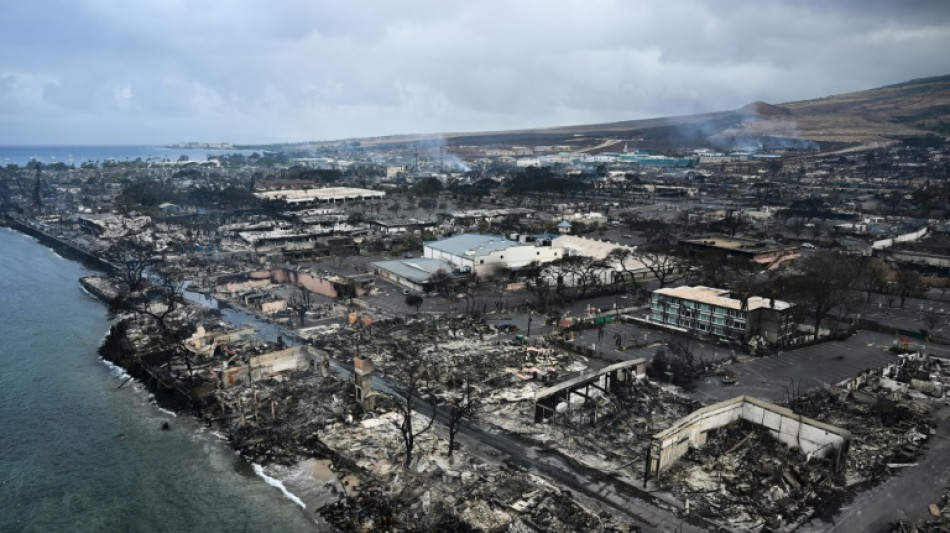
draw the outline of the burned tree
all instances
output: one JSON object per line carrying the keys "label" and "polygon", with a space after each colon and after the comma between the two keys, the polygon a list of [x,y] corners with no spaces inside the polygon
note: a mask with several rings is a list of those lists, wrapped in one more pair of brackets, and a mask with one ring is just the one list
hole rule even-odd
{"label": "burned tree", "polygon": [[850,296],[855,280],[855,266],[852,258],[833,252],[822,252],[805,258],[801,264],[801,272],[790,281],[795,298],[802,304],[811,308],[816,340],[819,335],[821,323],[834,308],[845,303]]}
{"label": "burned tree", "polygon": [[639,291],[639,286],[634,273],[630,268],[629,263],[636,260],[636,252],[633,248],[618,247],[611,250],[605,258],[606,263],[614,265],[621,271],[620,280],[625,290],[627,286],[627,281],[632,282],[634,291]]}
{"label": "burned tree", "polygon": [[126,291],[130,293],[135,293],[144,287],[146,282],[145,275],[146,270],[155,263],[153,246],[137,238],[132,237],[119,240],[106,251],[106,256],[110,262],[116,266],[116,276]]}
{"label": "burned tree", "polygon": [[900,307],[904,309],[907,297],[920,297],[924,292],[926,287],[921,277],[917,272],[905,268],[898,271],[896,278],[896,287],[900,300]]}
{"label": "burned tree", "polygon": [[873,292],[881,292],[885,285],[888,271],[886,266],[882,263],[880,259],[873,257],[862,258],[858,274],[858,278],[861,288],[866,294],[866,299],[869,304],[871,301],[871,296]]}
{"label": "burned tree", "polygon": [[926,328],[927,339],[929,340],[937,327],[943,323],[945,317],[942,313],[935,311],[932,309],[925,311],[921,314],[921,321],[925,324]]}
{"label": "burned tree", "polygon": [[169,333],[170,328],[169,318],[174,311],[185,303],[184,292],[187,282],[178,270],[163,267],[155,272],[154,282],[138,291],[121,290],[109,303],[108,312],[109,318],[113,319],[125,313],[129,313],[152,319],[163,333]]}
{"label": "burned tree", "polygon": [[441,296],[448,298],[454,293],[454,280],[451,274],[444,269],[440,269],[429,278],[429,283],[434,291]]}
{"label": "burned tree", "polygon": [[446,400],[446,404],[449,409],[448,418],[449,440],[449,446],[448,455],[451,457],[456,446],[456,437],[461,428],[461,424],[463,420],[470,420],[474,419],[481,405],[481,400],[473,383],[471,375],[466,375],[463,382],[460,390]]}
{"label": "burned tree", "polygon": [[[405,452],[404,469],[409,470],[412,462],[416,439],[431,428],[435,419],[436,411],[435,401],[428,388],[430,378],[428,369],[416,353],[406,353],[403,362],[402,374],[404,380],[402,384],[404,388],[403,397],[395,403],[400,416],[399,423],[393,422],[400,432],[404,444]],[[421,429],[417,429],[412,422],[418,414],[416,410],[420,403],[427,403],[430,411],[428,420]]]}
{"label": "burned tree", "polygon": [[422,304],[423,304],[424,300],[422,296],[415,294],[407,294],[405,300],[407,306],[413,307],[416,309],[416,313],[418,314]]}
{"label": "burned tree", "polygon": [[672,281],[674,275],[680,272],[681,269],[682,259],[673,254],[676,250],[671,246],[650,246],[643,248],[638,248],[635,252],[635,256],[650,272],[660,283],[660,288],[662,288],[670,281]]}
{"label": "burned tree", "polygon": [[307,289],[301,286],[297,286],[293,290],[288,299],[288,306],[298,314],[300,324],[301,328],[305,322],[306,313],[310,310],[314,302],[314,294]]}
{"label": "burned tree", "polygon": [[158,354],[163,354],[164,362],[170,365],[172,360],[178,355],[184,353],[186,357],[186,364],[190,369],[190,362],[187,358],[187,350],[182,349],[183,342],[195,332],[195,325],[175,315],[185,305],[184,290],[188,283],[177,269],[167,268],[157,269],[152,283],[137,292],[122,290],[108,303],[108,315],[111,320],[124,315],[130,315],[136,319],[153,325],[155,329],[154,335],[149,335],[149,351]]}
{"label": "burned tree", "polygon": [[672,338],[667,341],[668,352],[671,360],[670,368],[674,375],[674,382],[679,385],[685,388],[692,388],[700,372],[697,359],[696,346],[691,340],[684,338]]}

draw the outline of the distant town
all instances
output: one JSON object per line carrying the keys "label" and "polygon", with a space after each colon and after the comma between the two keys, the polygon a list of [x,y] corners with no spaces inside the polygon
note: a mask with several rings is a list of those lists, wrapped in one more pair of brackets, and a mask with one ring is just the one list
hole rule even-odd
{"label": "distant town", "polygon": [[[946,394],[950,379],[950,186],[950,139],[939,135],[907,135],[877,144],[828,144],[766,136],[733,140],[733,146],[690,144],[674,149],[650,148],[641,136],[596,137],[580,133],[545,142],[428,138],[338,142],[211,156],[206,161],[123,161],[14,165],[0,169],[3,222],[100,272],[82,279],[83,288],[105,301],[115,322],[99,353],[148,385],[164,406],[192,414],[224,434],[233,448],[283,483],[313,519],[342,531],[820,531],[832,518],[842,531],[864,531],[867,519],[950,528],[944,484],[931,484],[934,495],[915,492],[932,472],[950,467]],[[192,142],[175,147],[232,150],[230,143]],[[860,506],[862,513],[840,514],[845,505]]]}

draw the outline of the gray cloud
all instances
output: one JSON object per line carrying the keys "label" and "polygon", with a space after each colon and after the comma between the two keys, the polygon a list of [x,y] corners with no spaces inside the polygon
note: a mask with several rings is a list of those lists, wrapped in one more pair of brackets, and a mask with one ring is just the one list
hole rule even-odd
{"label": "gray cloud", "polygon": [[461,2],[374,0],[356,3],[304,0],[141,0],[39,0],[10,4],[0,22],[0,143],[163,142],[187,139],[226,140],[241,142],[326,139],[395,133],[500,129],[621,120],[737,108],[756,99],[775,103],[867,88],[950,71],[950,2],[853,0],[836,3],[794,0],[780,2],[671,0],[656,2],[546,0]]}

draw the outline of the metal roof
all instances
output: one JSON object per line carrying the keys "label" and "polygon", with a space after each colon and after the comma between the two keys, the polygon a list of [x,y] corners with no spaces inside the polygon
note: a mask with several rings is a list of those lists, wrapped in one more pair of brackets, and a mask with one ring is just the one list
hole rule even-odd
{"label": "metal roof", "polygon": [[464,234],[437,241],[429,241],[424,244],[429,248],[451,254],[470,258],[484,255],[514,247],[525,246],[525,244],[512,241],[502,236],[498,235]]}
{"label": "metal roof", "polygon": [[454,267],[446,261],[440,259],[418,258],[413,259],[382,261],[371,263],[374,267],[388,271],[398,276],[420,284],[427,282],[431,276],[442,270],[451,275]]}

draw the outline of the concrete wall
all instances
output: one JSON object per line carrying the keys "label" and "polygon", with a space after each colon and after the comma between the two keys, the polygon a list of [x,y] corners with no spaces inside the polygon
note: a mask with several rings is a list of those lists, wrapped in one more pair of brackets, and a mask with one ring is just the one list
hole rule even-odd
{"label": "concrete wall", "polygon": [[790,410],[755,398],[741,396],[702,408],[679,420],[668,429],[654,435],[647,464],[647,477],[655,477],[687,452],[690,447],[699,447],[705,444],[708,432],[733,423],[740,419],[765,427],[777,440],[806,454],[820,457],[833,456],[837,468],[843,465],[843,458],[850,440],[850,432],[797,414]]}
{"label": "concrete wall", "polygon": [[[315,276],[307,272],[299,271],[293,271],[281,268],[271,271],[271,278],[274,283],[297,285],[313,293],[332,298],[337,298],[339,295],[335,283],[321,277]],[[359,290],[357,295],[361,295]]]}
{"label": "concrete wall", "polygon": [[287,302],[284,300],[274,300],[276,301],[265,302],[261,304],[261,311],[265,314],[272,314],[287,309]]}
{"label": "concrete wall", "polygon": [[920,264],[936,267],[950,267],[950,256],[944,255],[908,251],[904,250],[896,251],[887,252],[888,256],[898,262]]}
{"label": "concrete wall", "polygon": [[338,298],[338,293],[334,284],[328,280],[317,277],[304,272],[299,272],[297,275],[297,284],[302,287],[311,292],[331,298]]}
{"label": "concrete wall", "polygon": [[224,332],[206,332],[203,327],[199,326],[195,334],[186,341],[186,346],[197,352],[210,352],[218,342],[233,343],[254,338],[256,333],[253,328],[247,328]]}
{"label": "concrete wall", "polygon": [[488,254],[476,255],[472,258],[452,254],[425,246],[422,255],[427,258],[441,259],[449,262],[458,269],[462,270],[467,267],[477,275],[489,275],[500,268],[519,268],[527,265],[534,261],[545,263],[561,258],[563,252],[561,249],[544,246],[524,245],[526,246],[515,246]]}
{"label": "concrete wall", "polygon": [[928,232],[928,227],[924,227],[916,231],[889,239],[878,240],[873,242],[871,247],[874,249],[881,249],[889,247],[898,242],[910,242],[915,241],[926,235]]}
{"label": "concrete wall", "polygon": [[539,263],[546,263],[558,259],[562,256],[563,250],[545,246],[528,245],[512,247],[485,255],[476,256],[474,270],[477,275],[489,275],[499,268],[521,268],[535,261]]}
{"label": "concrete wall", "polygon": [[424,246],[423,253],[424,258],[441,259],[446,261],[453,265],[456,269],[463,270],[467,268],[469,271],[473,271],[474,265],[475,263],[473,259],[467,257],[456,255],[443,251],[432,248],[428,246]]}
{"label": "concrete wall", "polygon": [[219,286],[218,290],[229,293],[243,292],[250,289],[255,288],[264,287],[270,284],[270,280],[250,280],[242,282],[231,282],[227,283],[222,287]]}
{"label": "concrete wall", "polygon": [[311,355],[307,346],[296,346],[287,349],[271,352],[258,356],[252,357],[249,362],[253,379],[257,379],[282,372],[293,370],[301,370],[306,369],[309,365]]}

